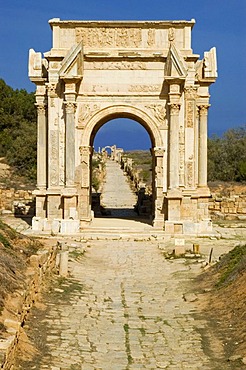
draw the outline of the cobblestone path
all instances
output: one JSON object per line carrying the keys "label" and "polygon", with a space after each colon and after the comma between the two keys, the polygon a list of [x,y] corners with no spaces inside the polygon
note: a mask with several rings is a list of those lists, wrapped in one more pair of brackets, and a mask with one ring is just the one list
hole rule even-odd
{"label": "cobblestone path", "polygon": [[46,341],[46,354],[36,361],[21,369],[62,370],[68,369],[99,370],[168,369],[214,369],[202,349],[202,340],[199,331],[206,324],[202,321],[194,318],[194,302],[185,301],[183,295],[191,289],[191,281],[200,268],[198,263],[187,265],[184,260],[166,260],[154,242],[120,241],[93,241],[84,256],[70,261],[70,276],[47,299],[46,316],[42,319],[33,319],[31,325],[37,336],[43,334],[41,341]]}
{"label": "cobblestone path", "polygon": [[134,192],[130,188],[130,186],[126,176],[124,176],[123,172],[120,168],[118,163],[108,160],[106,163],[106,176],[105,183],[103,187],[102,198],[102,203],[105,207],[111,211],[111,216],[116,217],[137,217],[137,215],[134,211],[134,205],[136,204],[137,198]]}
{"label": "cobblestone path", "polygon": [[[200,271],[200,265],[196,263],[187,264],[184,259],[166,260],[158,246],[156,241],[118,240],[92,240],[84,256],[71,251],[69,266],[69,277],[61,281],[45,298],[46,310],[33,312],[27,324],[27,333],[37,346],[40,351],[32,361],[23,362],[15,368],[26,370],[33,369],[48,370],[106,370],[171,369],[175,370],[188,369],[217,369],[203,351],[201,331],[206,327],[205,321],[201,321],[196,314],[195,303],[184,299],[184,295],[192,290],[192,280]],[[116,208],[119,216],[126,215],[136,200],[118,164],[107,161],[107,178],[104,186],[103,203],[114,212]]]}

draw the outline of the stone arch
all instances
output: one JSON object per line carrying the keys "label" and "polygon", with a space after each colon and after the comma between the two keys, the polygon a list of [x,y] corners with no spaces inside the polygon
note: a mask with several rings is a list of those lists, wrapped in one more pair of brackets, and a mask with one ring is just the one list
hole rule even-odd
{"label": "stone arch", "polygon": [[163,147],[162,138],[157,126],[152,118],[145,112],[141,109],[133,106],[127,105],[113,105],[102,109],[91,117],[84,129],[81,140],[81,146],[92,146],[93,141],[96,134],[99,129],[107,122],[112,119],[119,118],[127,118],[132,119],[136,121],[142,125],[147,131],[150,137],[152,143],[152,147]]}
{"label": "stone arch", "polygon": [[[152,172],[154,177],[152,182],[153,198],[153,220],[155,226],[159,221],[163,227],[164,219],[162,213],[162,195],[160,194],[160,183],[162,184],[163,169],[159,162],[161,157],[163,156],[163,142],[160,131],[153,118],[152,118],[144,111],[138,107],[124,104],[115,104],[102,109],[94,114],[84,127],[81,139],[80,153],[82,153],[87,148],[92,156],[92,148],[94,139],[97,132],[104,124],[113,119],[120,118],[128,118],[134,120],[143,126],[149,134],[152,146]],[[89,219],[91,212],[90,202],[91,198],[91,187],[87,187],[83,189],[84,193],[83,199],[86,199],[86,202],[82,201],[80,206],[84,208],[84,213]],[[90,159],[87,157],[88,166],[90,167]],[[158,172],[158,168],[162,168],[160,172]],[[161,150],[161,154],[156,153]],[[89,167],[88,172],[92,171]],[[159,186],[159,192],[157,189]]]}
{"label": "stone arch", "polygon": [[49,22],[53,32],[53,44],[51,50],[43,55],[31,49],[29,55],[29,78],[36,84],[37,128],[38,132],[37,161],[36,216],[33,221],[34,230],[50,230],[54,232],[71,233],[81,230],[84,223],[89,223],[92,218],[90,210],[90,164],[94,137],[102,125],[113,118],[129,118],[139,122],[147,131],[152,142],[153,176],[155,187],[155,226],[169,234],[197,234],[211,231],[211,224],[208,211],[210,192],[207,186],[207,120],[209,104],[209,87],[217,78],[216,48],[204,53],[204,58],[200,60],[191,47],[191,32],[195,22],[191,21],[85,21],[63,21],[55,17]]}

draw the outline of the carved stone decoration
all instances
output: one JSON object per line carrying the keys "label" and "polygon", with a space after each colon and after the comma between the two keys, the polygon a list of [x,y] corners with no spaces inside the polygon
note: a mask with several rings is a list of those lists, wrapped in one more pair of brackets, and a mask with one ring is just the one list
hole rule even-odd
{"label": "carved stone decoration", "polygon": [[183,124],[180,125],[179,134],[179,182],[180,186],[184,186],[185,180],[185,135],[184,128]]}
{"label": "carved stone decoration", "polygon": [[180,109],[180,104],[176,103],[169,103],[170,113],[172,115],[179,115]]}
{"label": "carved stone decoration", "polygon": [[92,115],[96,112],[100,110],[100,106],[96,104],[91,105],[89,104],[81,104],[79,108],[78,125],[80,126],[84,126],[85,124]]}
{"label": "carved stone decoration", "polygon": [[87,163],[84,161],[82,161],[81,166],[82,173],[81,186],[83,188],[88,188],[89,186],[89,168],[88,163]]}
{"label": "carved stone decoration", "polygon": [[57,130],[51,130],[50,133],[50,151],[49,155],[50,159],[50,182],[51,186],[55,186],[58,185],[59,173],[58,174],[59,169],[58,162],[59,152],[58,147],[59,149]]}
{"label": "carved stone decoration", "polygon": [[67,115],[68,114],[74,114],[76,110],[77,104],[74,102],[73,102],[67,101],[69,102],[64,102],[65,107]]}
{"label": "carved stone decoration", "polygon": [[56,88],[57,88],[57,84],[53,83],[49,83],[48,85],[47,83],[48,96],[52,98],[53,98],[57,97]]}
{"label": "carved stone decoration", "polygon": [[118,61],[112,62],[94,62],[96,61],[89,63],[89,69],[102,70],[146,70],[147,66],[146,67],[146,63],[142,62],[134,61],[126,61],[116,62]]}
{"label": "carved stone decoration", "polygon": [[44,115],[46,114],[47,106],[46,104],[40,104],[36,103],[35,105],[36,105],[38,115]]}
{"label": "carved stone decoration", "polygon": [[90,156],[92,149],[92,148],[88,146],[82,146],[78,149],[80,150],[81,160],[81,172],[82,176],[81,181],[81,187],[84,188],[88,188],[90,185],[90,177],[89,168]]}
{"label": "carved stone decoration", "polygon": [[59,124],[59,160],[60,168],[59,181],[60,185],[64,186],[65,182],[65,125],[64,121],[61,121]]}
{"label": "carved stone decoration", "polygon": [[75,29],[76,41],[78,43],[82,41],[84,46],[87,47],[132,47],[132,48],[141,46],[142,36],[142,30],[138,28],[102,28],[104,27],[98,28],[79,28],[79,27]]}
{"label": "carved stone decoration", "polygon": [[170,43],[174,42],[175,38],[175,33],[174,28],[170,27],[172,28],[169,28],[168,37],[168,39]]}
{"label": "carved stone decoration", "polygon": [[[92,144],[96,134],[102,125],[112,119],[127,119],[138,122],[145,128],[150,140],[152,157],[151,170],[152,201],[150,209],[153,226],[168,235],[206,233],[211,231],[211,226],[208,220],[209,190],[207,186],[207,116],[210,96],[209,85],[215,81],[217,74],[216,55],[215,48],[206,53],[200,60],[198,54],[193,53],[191,36],[195,20],[170,21],[96,21],[81,20],[71,21],[54,18],[49,21],[53,35],[51,48],[44,54],[31,50],[29,56],[29,77],[36,85],[37,131],[37,175],[36,205],[37,215],[33,224],[36,231],[57,231],[69,235],[82,229],[93,220],[91,175],[92,157]],[[125,170],[131,167],[132,159],[125,160],[121,149],[108,142],[106,147],[99,150],[104,158],[108,144],[111,144],[111,159],[123,165]],[[138,172],[136,179],[142,183],[141,177]]]}
{"label": "carved stone decoration", "polygon": [[185,96],[188,99],[196,99],[197,95],[197,87],[195,86],[188,86],[184,88]]}
{"label": "carved stone decoration", "polygon": [[155,92],[160,92],[161,90],[161,85],[130,85],[128,90],[130,91],[128,92],[134,92],[139,93],[144,92],[148,93]]}
{"label": "carved stone decoration", "polygon": [[188,161],[187,164],[187,172],[186,170],[187,176],[187,184],[189,187],[193,187],[193,161]]}
{"label": "carved stone decoration", "polygon": [[148,32],[148,40],[147,42],[148,46],[154,46],[155,44],[155,30],[153,29],[149,29]]}
{"label": "carved stone decoration", "polygon": [[207,104],[203,105],[199,105],[199,111],[200,115],[204,115],[207,116],[208,114],[208,109],[210,105],[206,105]]}
{"label": "carved stone decoration", "polygon": [[164,106],[160,104],[149,104],[151,105],[146,105],[146,108],[150,109],[152,112],[155,118],[156,118],[160,125],[164,125],[162,124],[166,123],[166,110]]}
{"label": "carved stone decoration", "polygon": [[191,128],[195,127],[194,126],[194,117],[195,111],[194,113],[195,106],[195,102],[192,100],[187,100],[186,103],[186,127]]}
{"label": "carved stone decoration", "polygon": [[155,157],[163,157],[165,150],[164,148],[156,147],[155,147],[153,152],[154,152]]}
{"label": "carved stone decoration", "polygon": [[48,97],[50,98],[51,103],[51,107],[55,107],[54,98],[57,98],[57,92],[56,94],[57,84],[53,83],[48,83],[50,84],[47,84]]}

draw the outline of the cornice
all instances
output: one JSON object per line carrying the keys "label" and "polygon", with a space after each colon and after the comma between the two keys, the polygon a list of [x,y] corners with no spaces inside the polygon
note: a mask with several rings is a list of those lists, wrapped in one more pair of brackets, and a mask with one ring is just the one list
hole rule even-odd
{"label": "cornice", "polygon": [[102,20],[87,20],[89,21],[81,20],[60,20],[60,18],[54,18],[48,21],[52,29],[55,26],[66,27],[70,28],[71,27],[113,27],[111,28],[118,27],[126,27],[149,28],[161,28],[178,27],[178,28],[182,27],[186,27],[188,26],[192,28],[195,24],[195,20],[191,19],[190,21],[184,20],[169,20],[163,21],[165,20],[153,21],[144,21],[126,20],[122,21],[118,20],[108,20],[110,21]]}

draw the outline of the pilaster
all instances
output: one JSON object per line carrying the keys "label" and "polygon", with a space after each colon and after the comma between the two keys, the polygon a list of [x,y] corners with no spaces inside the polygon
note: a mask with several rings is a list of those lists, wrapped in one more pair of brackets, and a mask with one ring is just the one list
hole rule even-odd
{"label": "pilaster", "polygon": [[80,150],[81,162],[81,185],[79,205],[80,219],[81,221],[85,221],[87,222],[91,220],[91,210],[90,189],[90,176],[91,178],[90,171],[92,150],[92,147],[88,146],[82,146],[78,149]]}
{"label": "pilaster", "polygon": [[75,185],[74,181],[75,179],[75,121],[74,117],[76,109],[76,103],[71,101],[67,101],[64,103],[65,107],[66,117],[65,122],[66,120],[65,142],[65,181],[66,187],[74,187]]}
{"label": "pilaster", "polygon": [[198,186],[201,187],[207,187],[207,121],[209,104],[202,104],[200,105],[199,106],[199,139],[198,160]]}
{"label": "pilaster", "polygon": [[153,147],[152,153],[155,157],[155,208],[154,212],[155,216],[153,223],[153,226],[157,228],[162,228],[163,230],[164,224],[164,205],[163,184],[163,167],[164,155],[165,151],[164,148],[155,147],[154,149]]}
{"label": "pilaster", "polygon": [[44,103],[46,102],[40,103],[36,103],[37,111],[37,187],[39,190],[48,188],[47,187],[47,104]]}

